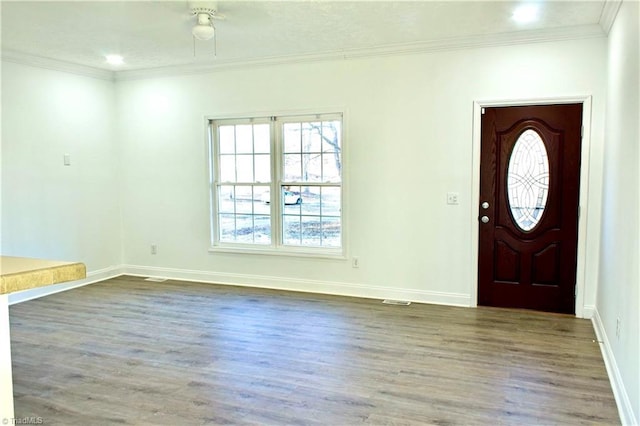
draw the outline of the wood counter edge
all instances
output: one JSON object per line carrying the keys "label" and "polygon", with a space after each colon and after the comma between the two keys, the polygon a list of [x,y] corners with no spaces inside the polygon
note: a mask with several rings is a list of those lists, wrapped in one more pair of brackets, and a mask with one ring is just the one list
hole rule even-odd
{"label": "wood counter edge", "polygon": [[60,283],[82,279],[86,277],[86,266],[82,263],[78,262],[74,263],[64,262],[64,264],[6,274],[0,275],[0,294],[6,294]]}

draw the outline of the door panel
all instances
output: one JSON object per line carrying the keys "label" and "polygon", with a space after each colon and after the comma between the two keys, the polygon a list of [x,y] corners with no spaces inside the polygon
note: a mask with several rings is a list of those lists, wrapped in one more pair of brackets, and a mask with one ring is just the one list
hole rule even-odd
{"label": "door panel", "polygon": [[522,308],[565,313],[575,313],[574,295],[576,274],[582,104],[485,108],[482,117],[479,229],[479,279],[478,304],[483,305]]}

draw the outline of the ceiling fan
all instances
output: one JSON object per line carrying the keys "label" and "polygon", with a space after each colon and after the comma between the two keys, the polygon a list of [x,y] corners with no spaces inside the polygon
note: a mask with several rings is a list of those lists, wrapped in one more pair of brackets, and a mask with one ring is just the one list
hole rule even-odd
{"label": "ceiling fan", "polygon": [[213,22],[215,20],[220,20],[225,19],[225,16],[219,13],[215,2],[199,1],[190,1],[189,4],[191,14],[196,16],[196,24],[192,29],[192,34],[194,38],[203,41],[209,40],[215,37],[215,28]]}

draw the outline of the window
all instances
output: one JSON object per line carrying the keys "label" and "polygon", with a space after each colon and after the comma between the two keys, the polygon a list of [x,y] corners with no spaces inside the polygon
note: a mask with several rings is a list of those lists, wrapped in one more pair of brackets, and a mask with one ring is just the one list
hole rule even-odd
{"label": "window", "polygon": [[310,116],[266,117],[210,120],[212,215],[212,244],[217,247],[231,249],[304,252],[334,254],[342,254],[342,114],[323,114]]}
{"label": "window", "polygon": [[517,226],[523,231],[531,231],[540,222],[546,206],[548,197],[550,173],[548,157],[544,143],[539,133],[529,128],[521,134],[515,144],[509,160],[507,179],[508,187],[508,200],[510,209]]}

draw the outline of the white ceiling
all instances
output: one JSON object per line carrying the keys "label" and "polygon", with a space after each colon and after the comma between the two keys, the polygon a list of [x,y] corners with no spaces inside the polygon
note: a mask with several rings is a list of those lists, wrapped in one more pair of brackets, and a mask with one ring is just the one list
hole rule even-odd
{"label": "white ceiling", "polygon": [[[255,61],[337,55],[354,56],[368,52],[389,53],[427,46],[443,48],[461,46],[473,39],[490,41],[516,39],[524,35],[556,34],[560,37],[570,34],[604,34],[600,26],[607,1],[535,1],[541,6],[540,21],[520,26],[511,17],[513,10],[521,1],[228,1],[217,2],[217,8],[227,19],[216,22],[217,56],[213,55],[213,42],[196,41],[195,47],[190,31],[196,20],[190,13],[189,1],[11,1],[1,0],[3,53],[11,52],[52,59],[111,71],[146,70],[162,68],[249,63]],[[112,53],[123,55],[126,64],[116,67],[106,63],[104,56]]]}

